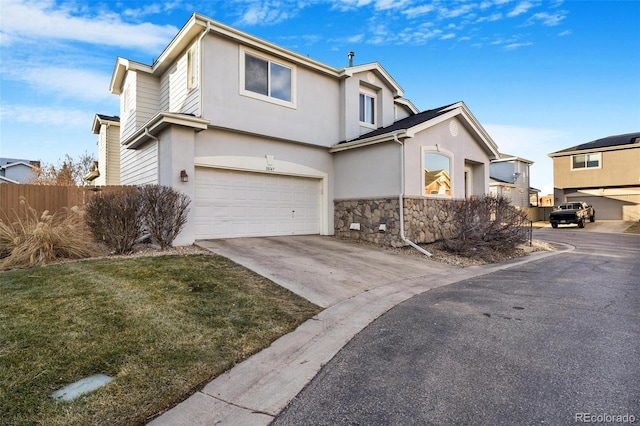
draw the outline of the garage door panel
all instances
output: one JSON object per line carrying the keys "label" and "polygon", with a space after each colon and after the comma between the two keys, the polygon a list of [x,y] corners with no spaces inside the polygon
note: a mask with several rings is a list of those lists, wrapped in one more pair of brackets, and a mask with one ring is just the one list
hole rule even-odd
{"label": "garage door panel", "polygon": [[318,234],[320,230],[320,180],[288,176],[209,169],[196,169],[196,195],[195,199],[196,239],[305,234]]}

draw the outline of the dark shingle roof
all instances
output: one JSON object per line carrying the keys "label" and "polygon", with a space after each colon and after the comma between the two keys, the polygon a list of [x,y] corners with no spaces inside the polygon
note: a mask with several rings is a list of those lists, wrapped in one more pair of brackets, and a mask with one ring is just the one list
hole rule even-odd
{"label": "dark shingle roof", "polygon": [[370,132],[364,134],[357,138],[347,141],[339,142],[342,143],[351,142],[389,133],[396,131],[408,129],[417,125],[435,118],[448,112],[450,107],[456,103],[451,104],[434,109],[424,111],[397,121],[388,126],[379,128]]}
{"label": "dark shingle roof", "polygon": [[640,143],[640,131],[635,133],[631,133],[611,136],[599,139],[586,143],[562,150],[552,153],[553,154],[557,154],[565,152],[588,150],[596,150],[602,148],[624,145],[635,143]]}
{"label": "dark shingle roof", "polygon": [[99,114],[95,114],[102,120],[103,120],[115,122],[120,122],[120,117],[118,116],[112,116]]}

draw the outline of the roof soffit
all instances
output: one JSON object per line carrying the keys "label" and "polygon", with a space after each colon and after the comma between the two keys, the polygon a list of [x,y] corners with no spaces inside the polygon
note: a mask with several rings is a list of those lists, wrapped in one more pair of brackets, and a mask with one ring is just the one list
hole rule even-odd
{"label": "roof soffit", "polygon": [[473,115],[463,102],[459,102],[451,105],[446,113],[407,129],[407,136],[414,137],[417,133],[455,117],[461,120],[464,126],[475,136],[474,138],[482,144],[485,150],[493,160],[499,158],[498,147],[490,136]]}
{"label": "roof soffit", "polygon": [[402,97],[404,92],[402,88],[381,65],[377,61],[372,63],[364,64],[356,66],[345,68],[340,71],[340,74],[346,77],[351,77],[356,74],[366,72],[374,72],[378,77],[382,79],[387,86],[393,91],[395,97]]}

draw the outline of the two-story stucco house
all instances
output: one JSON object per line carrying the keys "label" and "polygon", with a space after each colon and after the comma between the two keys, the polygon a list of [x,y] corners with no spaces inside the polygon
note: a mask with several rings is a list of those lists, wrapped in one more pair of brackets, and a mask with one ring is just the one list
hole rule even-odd
{"label": "two-story stucco house", "polygon": [[553,160],[554,180],[554,200],[556,205],[564,202],[583,201],[593,205],[598,219],[606,219],[640,221],[640,132],[606,137],[549,154]]}
{"label": "two-story stucco house", "polygon": [[[157,184],[175,187],[192,198],[188,222],[175,244],[189,244],[198,239],[305,234],[342,235],[400,245],[432,238],[421,230],[427,218],[416,219],[413,214],[431,201],[489,193],[489,162],[498,157],[497,146],[463,102],[421,112],[404,96],[403,89],[378,62],[337,69],[237,30],[195,13],[151,66],[118,58],[111,81],[110,91],[120,96],[120,184]],[[429,179],[436,176],[440,183],[437,187]]]}
{"label": "two-story stucco house", "polygon": [[490,169],[490,193],[493,195],[498,195],[509,199],[514,206],[525,208],[529,207],[532,189],[530,186],[530,167],[533,163],[532,161],[516,156],[501,153],[498,159],[491,160]]}

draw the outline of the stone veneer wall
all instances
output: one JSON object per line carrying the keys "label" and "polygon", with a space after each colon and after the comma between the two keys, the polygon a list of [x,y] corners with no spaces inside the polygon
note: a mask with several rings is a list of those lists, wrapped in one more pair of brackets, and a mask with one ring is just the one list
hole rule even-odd
{"label": "stone veneer wall", "polygon": [[[399,198],[386,197],[382,198],[339,200],[334,200],[335,230],[335,236],[339,238],[359,240],[395,247],[399,247],[408,245],[400,238]],[[418,197],[404,197],[404,225],[405,237],[415,243],[429,243],[451,237],[453,229],[452,225],[444,213],[443,205],[456,201]],[[350,223],[360,223],[360,230],[350,230]],[[386,226],[386,231],[382,232],[378,229],[382,223]]]}

